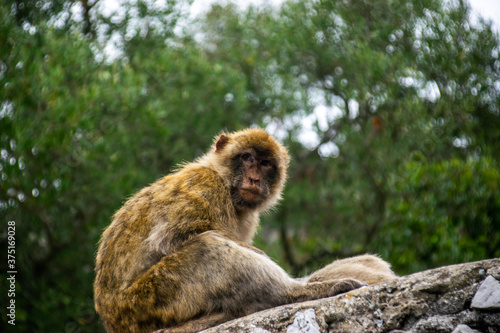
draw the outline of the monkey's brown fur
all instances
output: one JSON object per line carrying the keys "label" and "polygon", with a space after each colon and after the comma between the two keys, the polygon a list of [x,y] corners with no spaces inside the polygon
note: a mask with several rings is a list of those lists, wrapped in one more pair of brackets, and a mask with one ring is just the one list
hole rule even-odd
{"label": "monkey's brown fur", "polygon": [[96,278],[94,286],[95,305],[108,332],[149,332],[163,328],[168,332],[194,332],[249,313],[287,303],[332,296],[364,285],[384,281],[395,277],[388,264],[377,257],[368,255],[337,261],[303,279],[293,279],[263,253],[251,245],[258,223],[259,213],[275,205],[279,199],[285,182],[289,158],[286,149],[271,136],[261,129],[249,129],[243,131],[219,135],[208,153],[195,162],[184,165],[180,170],[159,180],[135,195],[114,215],[113,221],[103,234],[96,259]]}

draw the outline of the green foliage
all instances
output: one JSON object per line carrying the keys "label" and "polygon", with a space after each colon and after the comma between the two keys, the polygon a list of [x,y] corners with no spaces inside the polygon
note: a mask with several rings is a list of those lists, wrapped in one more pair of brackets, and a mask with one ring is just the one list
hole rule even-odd
{"label": "green foliage", "polygon": [[[378,252],[402,274],[446,264],[499,256],[500,240],[500,77],[499,40],[486,23],[471,25],[468,8],[461,3],[444,5],[441,1],[376,1],[286,1],[278,8],[260,6],[241,10],[235,5],[215,5],[197,21],[186,21],[185,2],[167,1],[162,7],[146,1],[125,3],[118,13],[107,15],[96,3],[8,1],[0,5],[0,214],[7,221],[16,221],[16,331],[102,331],[92,300],[93,269],[97,240],[116,209],[133,193],[185,161],[192,160],[204,152],[217,132],[261,124],[286,143],[293,158],[282,207],[264,217],[257,244],[294,274],[303,274],[336,258],[368,252]],[[118,41],[116,60],[106,59],[107,42]],[[6,232],[0,236],[0,247],[6,250]],[[74,14],[77,6],[82,6],[83,19]]]}
{"label": "green foliage", "polygon": [[[398,272],[405,273],[436,265],[497,255],[469,233],[461,233],[453,256],[442,251],[433,253],[436,259],[423,256],[414,248],[406,252],[404,238],[408,236],[404,218],[394,225],[394,202],[404,194],[395,180],[407,177],[407,166],[417,156],[424,156],[427,164],[438,164],[474,160],[479,168],[489,161],[498,161],[500,94],[497,83],[500,77],[499,40],[487,25],[472,26],[469,20],[469,9],[462,3],[444,5],[441,1],[381,1],[287,1],[280,9],[252,8],[240,15],[233,7],[215,7],[206,20],[208,40],[217,46],[212,54],[238,64],[249,64],[246,71],[258,101],[266,106],[267,122],[286,140],[295,159],[292,165],[290,185],[285,194],[286,201],[279,213],[266,220],[264,238],[260,242],[273,249],[272,253],[295,273],[311,271],[319,262],[326,263],[334,258],[371,251],[381,253],[392,260]],[[498,207],[493,206],[486,210],[471,203],[469,218],[496,220]],[[455,174],[434,182],[429,191],[437,195],[454,180]],[[435,250],[431,245],[421,241],[426,237],[423,229],[411,235],[424,249]],[[477,237],[488,237],[500,233],[493,223],[491,228],[478,229]],[[487,179],[474,175],[476,185],[482,187]],[[313,139],[304,144],[303,131],[309,131]],[[487,196],[492,200],[500,194],[496,187]],[[280,235],[281,246],[272,245],[276,234]],[[497,162],[488,164],[490,169],[497,170]],[[466,248],[464,239],[477,246]],[[443,237],[436,231],[434,239]],[[235,32],[237,36],[235,43],[231,37]],[[239,54],[252,56],[243,59]],[[418,196],[414,200],[424,204]]]}
{"label": "green foliage", "polygon": [[394,264],[407,270],[414,271],[430,267],[435,267],[452,262],[465,262],[500,256],[500,195],[500,169],[497,163],[488,158],[470,159],[463,161],[456,159],[433,163],[422,160],[409,162],[403,168],[401,178],[396,180],[394,185],[400,195],[388,204],[388,223],[386,224],[379,240],[381,244],[380,248]]}
{"label": "green foliage", "polygon": [[[70,331],[82,329],[93,332],[101,328],[93,308],[92,291],[94,256],[99,236],[114,212],[129,195],[174,168],[176,164],[193,159],[209,146],[213,136],[225,128],[232,130],[246,126],[254,116],[245,114],[245,84],[233,69],[210,61],[194,43],[180,47],[166,47],[163,42],[152,42],[145,39],[130,43],[128,59],[109,64],[96,61],[93,43],[74,30],[60,30],[43,23],[30,31],[19,25],[2,5],[2,44],[8,47],[2,54],[1,98],[2,110],[0,123],[1,173],[0,208],[5,221],[16,221],[16,258],[18,266],[16,304],[16,329],[45,332],[55,329]],[[135,52],[134,48],[145,51],[147,46],[151,52]],[[6,245],[6,238],[2,237],[1,244]]]}

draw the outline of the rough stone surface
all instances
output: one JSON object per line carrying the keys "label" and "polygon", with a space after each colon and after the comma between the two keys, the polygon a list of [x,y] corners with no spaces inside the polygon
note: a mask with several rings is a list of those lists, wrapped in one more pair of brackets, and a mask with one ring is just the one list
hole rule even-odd
{"label": "rough stone surface", "polygon": [[[494,307],[482,308],[472,307],[471,303],[476,294],[483,286],[487,279],[492,282],[497,282],[500,278],[500,259],[492,259],[482,261],[442,267],[401,277],[392,281],[359,289],[334,297],[300,303],[286,305],[252,314],[203,331],[204,333],[227,332],[246,332],[250,333],[271,332],[315,332],[344,333],[371,332],[412,333],[422,332],[465,333],[475,332],[488,333],[500,333],[500,308]],[[500,290],[493,287],[488,295],[496,295]]]}
{"label": "rough stone surface", "polygon": [[492,276],[488,276],[481,284],[479,288],[472,301],[471,307],[477,309],[483,309],[500,310],[500,282]]}
{"label": "rough stone surface", "polygon": [[316,320],[316,315],[315,310],[311,308],[303,312],[299,310],[295,315],[294,322],[288,326],[286,332],[289,333],[320,333],[320,328]]}
{"label": "rough stone surface", "polygon": [[453,331],[452,333],[480,333],[479,331],[472,329],[468,326],[467,325],[459,324]]}

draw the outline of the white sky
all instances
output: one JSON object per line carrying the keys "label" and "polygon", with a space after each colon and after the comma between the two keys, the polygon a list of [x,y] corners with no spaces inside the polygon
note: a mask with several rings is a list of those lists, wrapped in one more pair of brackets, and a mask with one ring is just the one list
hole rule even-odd
{"label": "white sky", "polygon": [[[494,27],[499,34],[500,32],[500,0],[468,0],[473,10],[474,14],[479,15],[494,22]],[[218,0],[194,0],[190,11],[192,16],[198,15],[206,9],[207,9],[210,4],[215,2]],[[104,0],[101,9],[106,12],[119,12],[120,3],[124,0]],[[235,0],[231,1],[243,6],[246,6],[250,4],[257,4],[261,3],[266,4],[278,4],[282,2],[282,0],[245,0],[243,5],[241,1]]]}
{"label": "white sky", "polygon": [[468,0],[475,14],[478,14],[485,18],[494,22],[494,27],[499,34],[500,32],[500,0]]}
{"label": "white sky", "polygon": [[[468,0],[472,8],[474,13],[482,16],[487,19],[494,21],[494,26],[497,32],[500,33],[500,0]],[[191,14],[194,15],[198,14],[208,7],[208,5],[216,1],[217,0],[194,0],[191,11]],[[244,5],[264,3],[271,4],[277,4],[283,1],[280,0],[246,0]],[[235,3],[241,4],[241,2],[234,0]],[[109,1],[117,1],[115,0],[106,0]]]}

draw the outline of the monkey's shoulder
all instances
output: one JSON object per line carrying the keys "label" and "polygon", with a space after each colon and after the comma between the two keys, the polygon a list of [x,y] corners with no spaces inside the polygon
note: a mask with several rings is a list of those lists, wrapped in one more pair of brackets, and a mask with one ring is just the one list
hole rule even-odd
{"label": "monkey's shoulder", "polygon": [[188,217],[191,211],[199,212],[199,207],[203,207],[207,212],[217,208],[226,209],[231,204],[229,191],[222,177],[214,169],[193,163],[183,167],[181,170],[163,177],[138,192],[128,200],[114,215],[112,227],[133,229],[135,234],[147,235],[153,225],[150,225],[152,219],[156,219],[160,216],[169,220],[174,221],[179,218],[178,214]]}
{"label": "monkey's shoulder", "polygon": [[197,193],[216,190],[219,192],[227,187],[223,179],[219,173],[211,168],[194,163],[186,165],[181,169],[174,173],[169,174],[159,179],[150,185],[144,188],[131,197],[121,208],[131,207],[142,206],[148,206],[157,202],[174,201],[178,201],[179,197],[188,194],[192,195]]}
{"label": "monkey's shoulder", "polygon": [[229,191],[228,186],[220,174],[211,168],[193,163],[193,165],[188,165],[177,172],[166,176],[160,179],[155,183],[151,185],[149,190],[155,200],[165,203],[174,201],[176,203],[180,201],[193,200],[217,200],[225,196],[229,199]]}
{"label": "monkey's shoulder", "polygon": [[225,186],[223,178],[217,171],[210,167],[196,163],[192,163],[184,166],[185,167],[173,174],[168,175],[159,181],[162,183],[171,183],[176,185],[179,187],[183,187],[187,189],[191,188],[194,189],[205,187],[211,187],[209,188]]}

